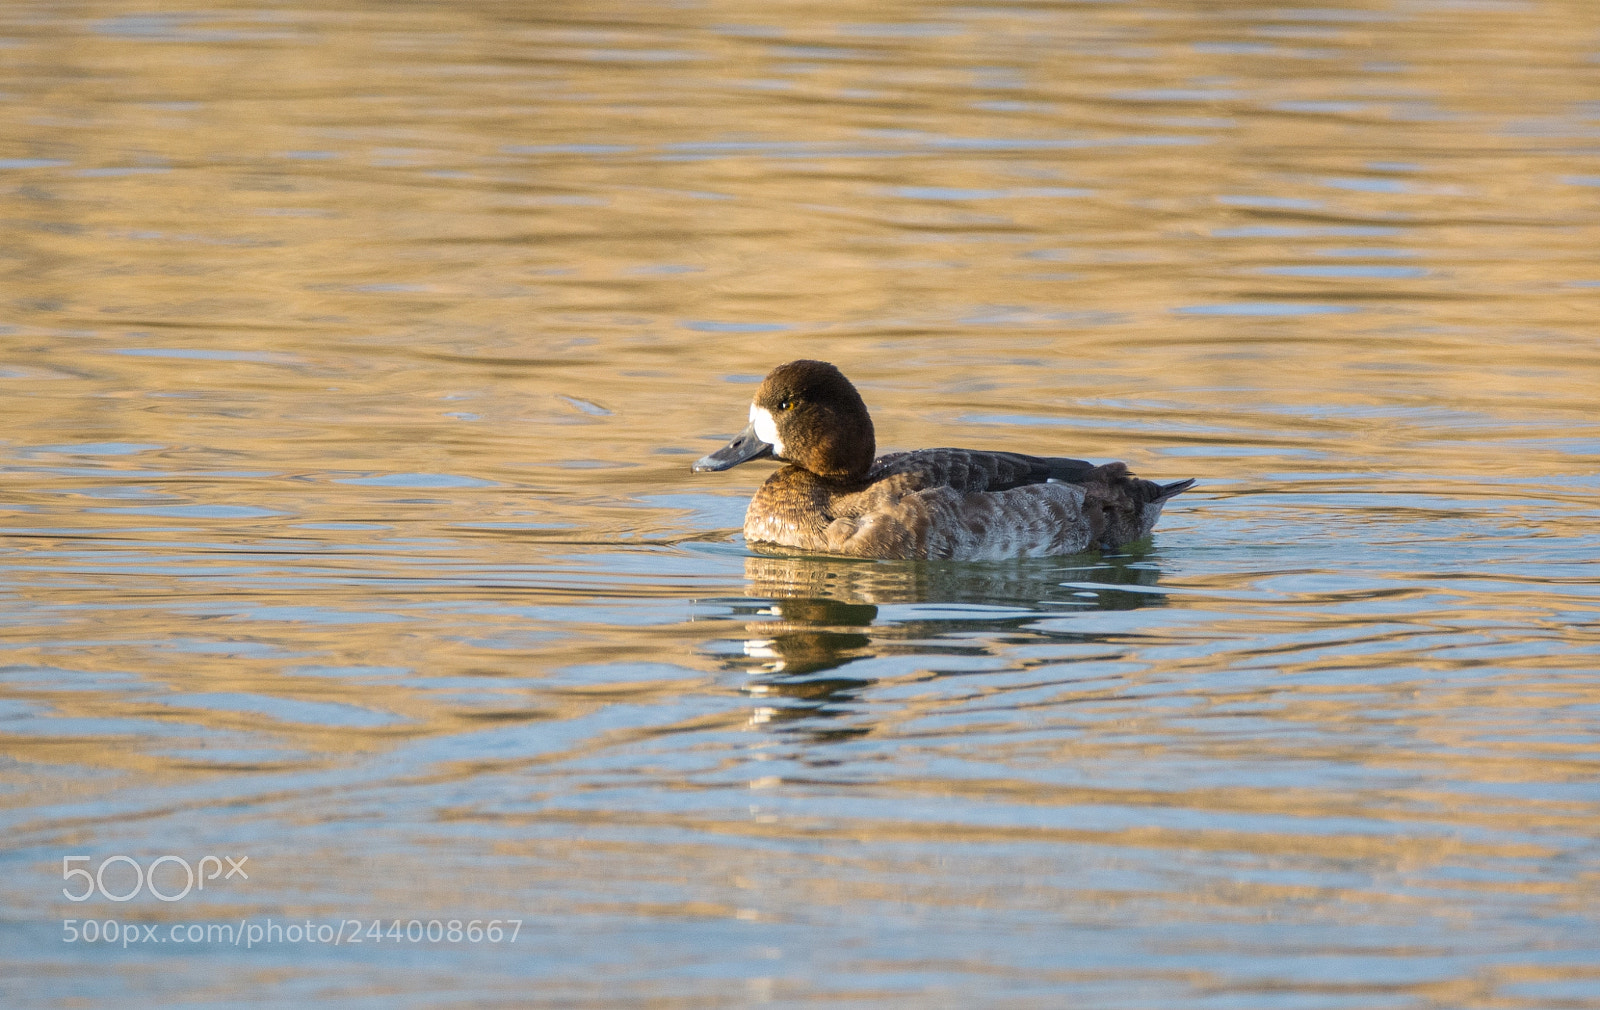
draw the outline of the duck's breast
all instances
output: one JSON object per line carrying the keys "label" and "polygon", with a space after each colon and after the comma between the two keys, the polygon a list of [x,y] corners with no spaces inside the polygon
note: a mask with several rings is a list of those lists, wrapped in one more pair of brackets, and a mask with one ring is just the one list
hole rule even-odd
{"label": "duck's breast", "polygon": [[826,530],[833,517],[830,508],[831,497],[828,489],[812,475],[794,466],[786,466],[772,474],[752,498],[746,511],[744,533],[748,542],[776,544],[808,550],[823,551],[828,549]]}

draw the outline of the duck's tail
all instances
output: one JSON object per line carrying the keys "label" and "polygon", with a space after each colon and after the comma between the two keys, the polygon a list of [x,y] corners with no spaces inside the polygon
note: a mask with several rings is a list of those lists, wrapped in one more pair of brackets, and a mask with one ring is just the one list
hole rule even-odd
{"label": "duck's tail", "polygon": [[1191,488],[1197,479],[1191,478],[1162,485],[1157,485],[1159,491],[1152,501],[1163,502]]}
{"label": "duck's tail", "polygon": [[1094,468],[1084,482],[1085,496],[1082,510],[1090,525],[1092,543],[1104,549],[1116,548],[1148,535],[1154,526],[1166,501],[1193,486],[1195,482],[1193,478],[1165,484],[1141,479],[1132,475],[1124,463],[1116,462]]}

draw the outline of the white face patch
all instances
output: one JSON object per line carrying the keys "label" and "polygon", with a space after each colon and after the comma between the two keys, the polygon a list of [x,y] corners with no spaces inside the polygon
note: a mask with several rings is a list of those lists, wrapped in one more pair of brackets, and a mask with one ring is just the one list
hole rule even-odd
{"label": "white face patch", "polygon": [[750,422],[754,427],[757,437],[773,447],[774,455],[781,457],[785,455],[783,444],[778,436],[775,420],[767,409],[752,403],[749,416]]}

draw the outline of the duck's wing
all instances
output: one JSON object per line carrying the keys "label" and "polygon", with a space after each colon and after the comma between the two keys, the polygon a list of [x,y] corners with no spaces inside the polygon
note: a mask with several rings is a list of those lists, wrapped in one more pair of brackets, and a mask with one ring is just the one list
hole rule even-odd
{"label": "duck's wing", "polygon": [[955,449],[931,449],[880,457],[861,489],[829,492],[824,510],[827,526],[819,534],[830,553],[886,558],[939,558],[977,560],[1072,554],[1090,548],[1119,546],[1149,534],[1167,499],[1193,485],[1191,480],[1162,484],[1135,478],[1120,461],[1097,466],[1083,460]]}
{"label": "duck's wing", "polygon": [[1135,477],[1122,461],[1098,465],[1077,459],[955,449],[931,449],[886,456],[877,461],[871,479],[883,482],[874,486],[897,498],[952,494],[968,503],[962,507],[978,507],[972,496],[1014,492],[997,496],[1012,517],[1019,516],[1027,503],[1054,498],[1041,485],[1072,485],[1080,513],[1086,518],[1095,543],[1119,545],[1149,534],[1166,501],[1194,485],[1193,478],[1164,484]]}
{"label": "duck's wing", "polygon": [[933,488],[947,488],[964,494],[1000,491],[1049,482],[1082,483],[1096,479],[1096,471],[1104,469],[1084,460],[948,448],[935,448],[887,455],[877,460],[867,481],[872,482],[892,477],[902,490],[911,491]]}

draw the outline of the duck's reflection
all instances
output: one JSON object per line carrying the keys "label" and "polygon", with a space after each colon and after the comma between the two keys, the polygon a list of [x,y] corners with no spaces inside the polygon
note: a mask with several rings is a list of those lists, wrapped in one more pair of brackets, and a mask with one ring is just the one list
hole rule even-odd
{"label": "duck's reflection", "polygon": [[[771,619],[746,624],[747,633],[764,636],[744,640],[744,657],[757,663],[745,690],[757,698],[788,699],[788,705],[760,705],[751,720],[756,725],[822,717],[831,719],[845,715],[861,689],[871,685],[872,679],[811,676],[874,654],[874,639],[867,632],[878,614],[877,606],[818,597],[777,597],[761,613]],[[806,727],[808,734],[830,739],[866,734],[870,727],[823,727],[813,724]]]}
{"label": "duck's reflection", "polygon": [[762,555],[745,558],[745,576],[751,595],[780,601],[803,600],[823,608],[852,605],[865,606],[906,603],[1035,608],[1068,602],[1097,609],[1133,609],[1163,602],[1157,593],[1118,590],[1122,586],[1154,587],[1160,571],[1142,554],[1120,554],[1112,556],[1086,555],[989,563],[920,561],[887,562],[807,555],[793,556]]}
{"label": "duck's reflection", "polygon": [[[745,656],[759,660],[766,672],[793,675],[806,674],[839,666],[853,658],[870,654],[873,641],[869,634],[848,629],[869,628],[878,614],[877,606],[813,597],[773,598],[771,607],[763,612],[773,620],[746,625],[748,631],[765,634],[762,638],[745,640]],[[756,592],[755,596],[770,596],[775,594]]]}
{"label": "duck's reflection", "polygon": [[[877,678],[844,673],[882,665],[870,661],[895,656],[942,656],[941,669],[961,666],[958,657],[973,657],[973,672],[990,667],[990,658],[1014,645],[1064,640],[1083,641],[1083,636],[1038,630],[1040,620],[1090,610],[1123,610],[1162,605],[1165,597],[1152,590],[1161,574],[1143,555],[1123,554],[1107,558],[1095,555],[986,564],[939,562],[881,562],[810,556],[755,556],[744,560],[748,596],[761,602],[751,614],[741,655],[728,663],[752,674],[745,689],[758,698],[784,704],[761,704],[751,722],[762,725],[862,713],[856,703]],[[814,736],[832,737],[870,732],[870,725],[824,728],[811,721],[802,728]]]}

